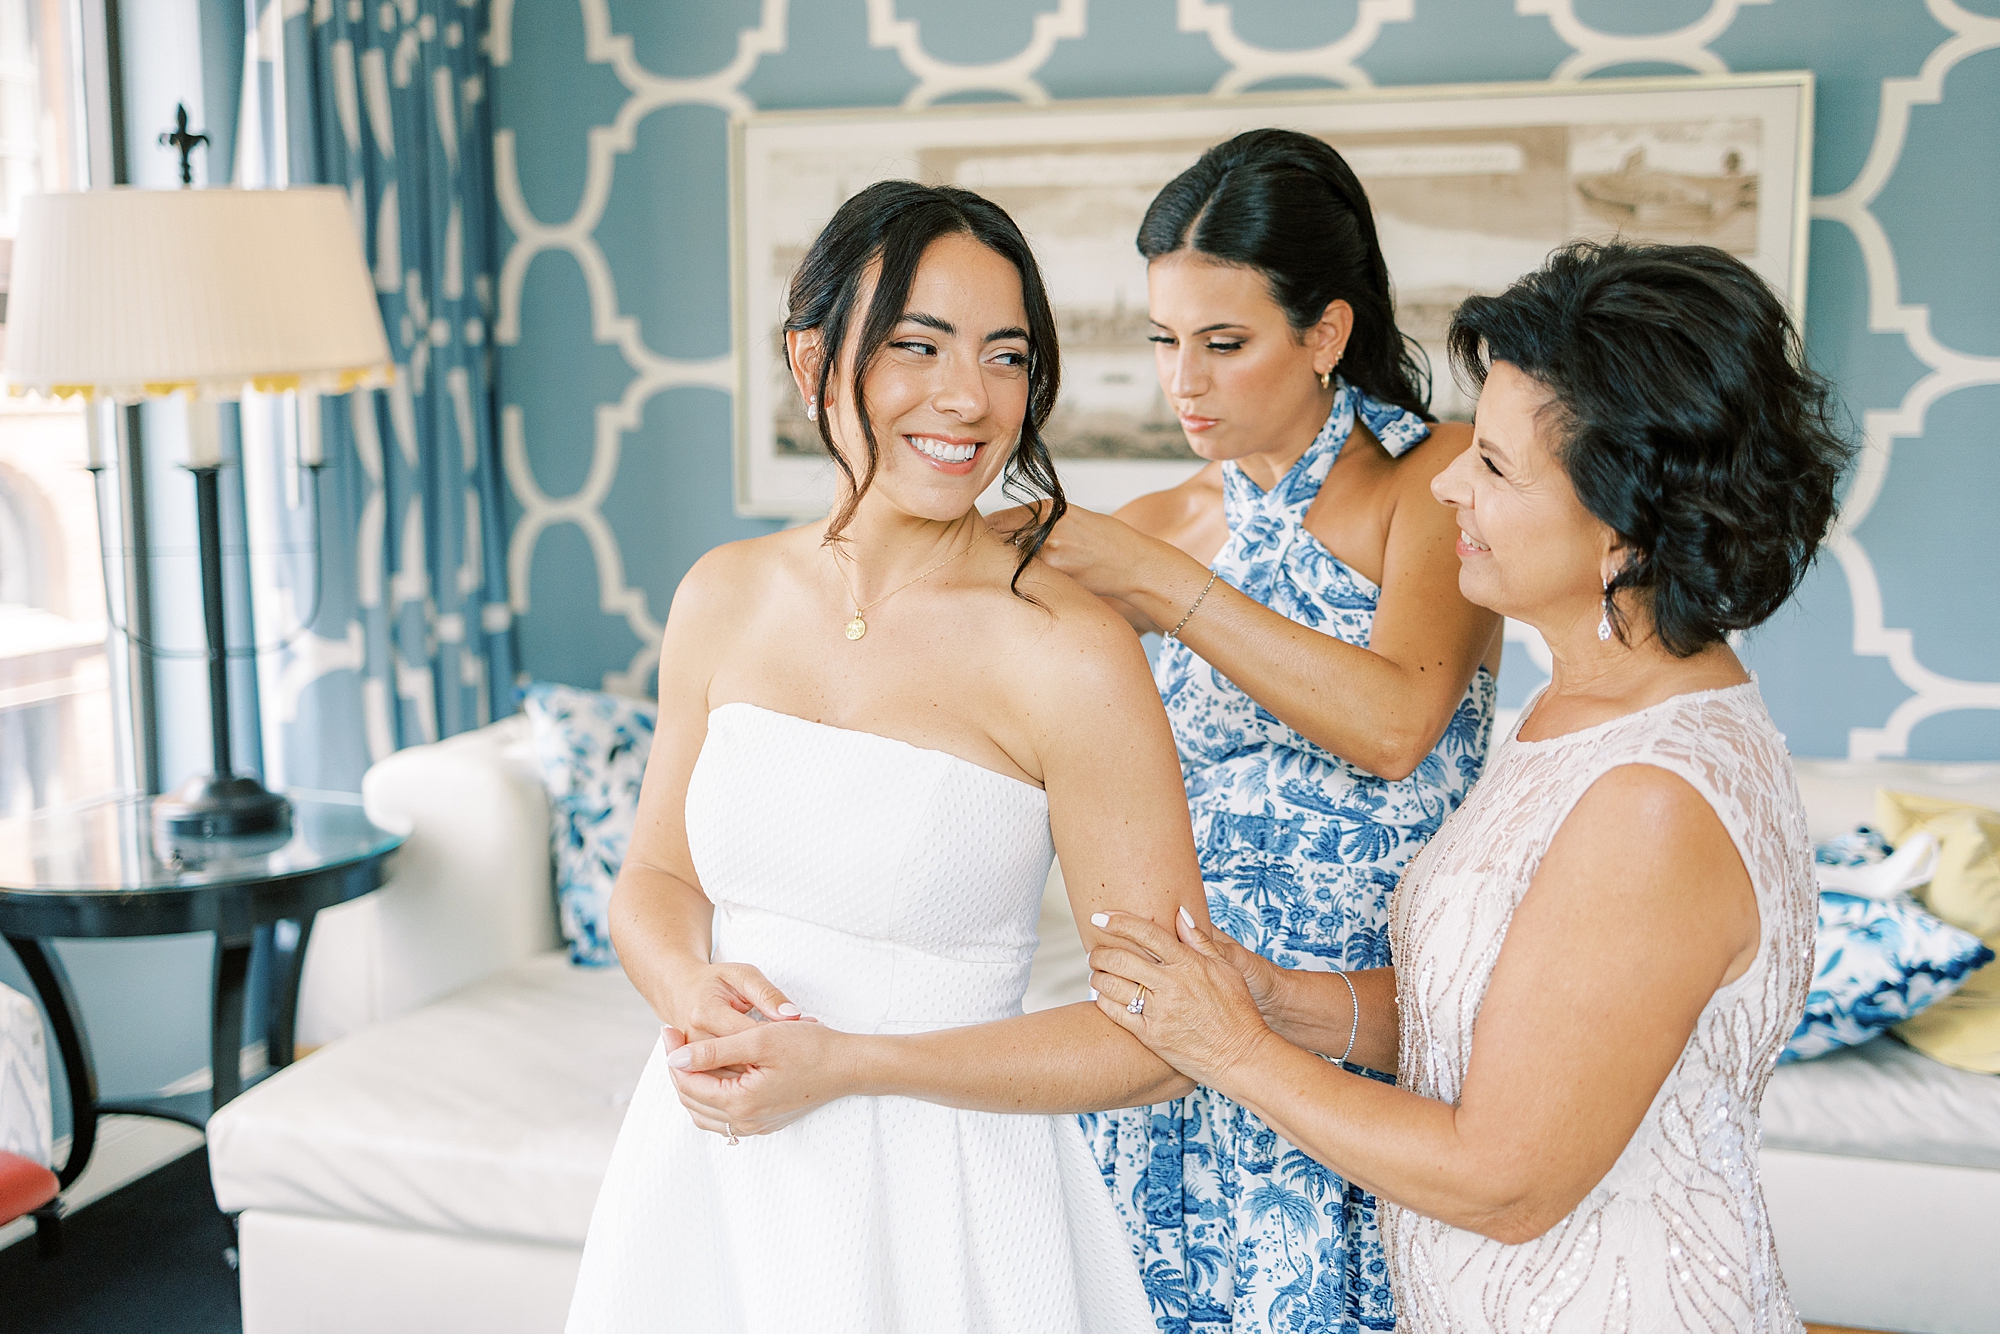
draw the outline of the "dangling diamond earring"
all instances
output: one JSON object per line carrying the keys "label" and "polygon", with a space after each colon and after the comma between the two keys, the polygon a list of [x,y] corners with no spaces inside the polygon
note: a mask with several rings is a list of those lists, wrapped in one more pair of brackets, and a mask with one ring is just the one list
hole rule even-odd
{"label": "dangling diamond earring", "polygon": [[816,421],[819,414],[818,402],[816,396],[810,396],[806,414],[809,421]]}
{"label": "dangling diamond earring", "polygon": [[1597,631],[1597,637],[1600,642],[1609,640],[1613,632],[1609,617],[1609,612],[1611,608],[1611,590],[1609,581],[1605,581],[1604,586],[1604,609]]}

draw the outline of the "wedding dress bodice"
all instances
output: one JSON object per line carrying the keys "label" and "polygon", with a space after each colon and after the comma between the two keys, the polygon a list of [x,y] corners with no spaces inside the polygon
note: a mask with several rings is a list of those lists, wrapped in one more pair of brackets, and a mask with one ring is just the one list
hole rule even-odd
{"label": "wedding dress bodice", "polygon": [[1053,854],[1044,792],[958,757],[868,733],[832,727],[747,704],[731,703],[710,714],[708,738],[689,781],[685,818],[689,844],[703,889],[715,904],[715,958],[755,964],[803,1010],[844,1031],[908,1033],[1019,1015],[1036,942],[1035,925]]}

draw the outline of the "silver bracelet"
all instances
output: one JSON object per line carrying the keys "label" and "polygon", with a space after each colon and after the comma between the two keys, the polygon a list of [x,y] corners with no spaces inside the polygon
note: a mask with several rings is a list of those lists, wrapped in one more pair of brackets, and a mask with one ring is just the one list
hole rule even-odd
{"label": "silver bracelet", "polygon": [[1196,612],[1219,576],[1219,571],[1212,571],[1210,578],[1201,593],[1175,627],[1164,635],[1164,639],[1177,640],[1180,632]]}
{"label": "silver bracelet", "polygon": [[1351,980],[1345,971],[1335,970],[1335,974],[1345,983],[1350,993],[1352,1013],[1352,1025],[1346,1049],[1339,1059],[1341,1064],[1345,1065],[1354,1048],[1358,1034],[1359,1013],[1358,1004],[1358,996]]}

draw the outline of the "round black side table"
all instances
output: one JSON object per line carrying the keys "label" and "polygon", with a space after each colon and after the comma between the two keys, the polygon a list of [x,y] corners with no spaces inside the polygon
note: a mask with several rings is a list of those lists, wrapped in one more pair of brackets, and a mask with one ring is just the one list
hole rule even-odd
{"label": "round black side table", "polygon": [[[358,795],[293,791],[291,830],[262,839],[164,843],[155,836],[151,797],[124,797],[0,822],[0,932],[19,956],[48,1014],[69,1089],[73,1125],[70,1152],[56,1175],[65,1189],[81,1175],[93,1151],[97,1118],[105,1112],[161,1116],[204,1129],[209,1115],[240,1094],[245,994],[253,951],[269,953],[266,1037],[269,1066],[275,1070],[292,1062],[300,976],[314,916],[318,910],[360,897],[381,885],[384,859],[405,837],[368,820]],[[51,943],[54,939],[135,937],[197,932],[215,935],[210,1036],[212,1085],[207,1094],[100,1102],[88,1037],[66,972]]]}

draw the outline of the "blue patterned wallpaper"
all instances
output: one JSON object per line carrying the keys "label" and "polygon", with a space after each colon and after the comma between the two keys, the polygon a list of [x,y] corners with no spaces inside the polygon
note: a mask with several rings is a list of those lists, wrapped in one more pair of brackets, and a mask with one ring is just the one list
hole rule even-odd
{"label": "blue patterned wallpaper", "polygon": [[[497,312],[503,440],[512,505],[508,563],[522,662],[533,677],[649,692],[662,620],[679,577],[709,547],[772,527],[732,513],[726,127],[730,115],[760,110],[1142,95],[1811,68],[1818,77],[1807,333],[1815,360],[1840,382],[1866,446],[1837,536],[1797,600],[1747,646],[1774,713],[1797,754],[2000,759],[2000,546],[1987,539],[2000,485],[2000,75],[2000,0],[1026,0],[979,7],[933,0],[493,0],[495,156],[504,232]],[[1541,677],[1528,644],[1510,642],[1502,699],[1516,705]]]}

